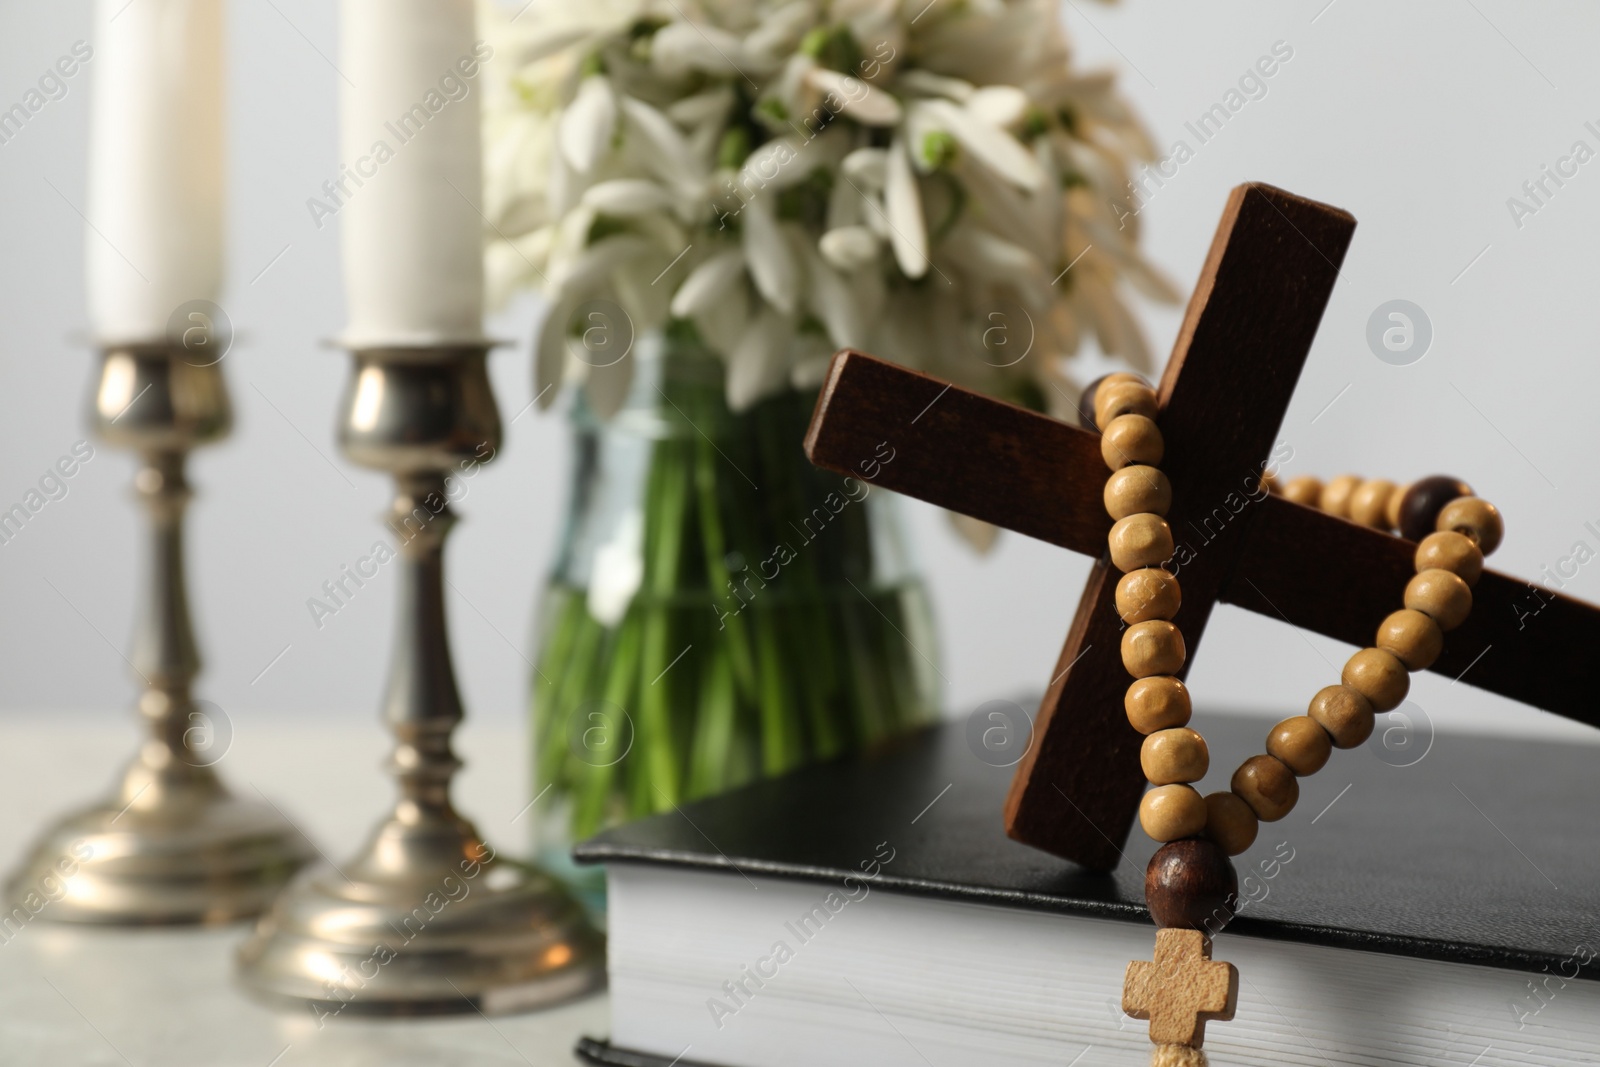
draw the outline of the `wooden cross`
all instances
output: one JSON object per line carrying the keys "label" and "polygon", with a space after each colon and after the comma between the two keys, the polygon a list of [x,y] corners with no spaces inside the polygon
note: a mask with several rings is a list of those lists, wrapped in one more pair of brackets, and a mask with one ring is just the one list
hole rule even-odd
{"label": "wooden cross", "polygon": [[1122,1010],[1131,1017],[1150,1022],[1149,1032],[1152,1043],[1183,1045],[1196,1048],[1203,1046],[1205,1024],[1209,1021],[1230,1021],[1235,1015],[1239,981],[1238,970],[1229,962],[1211,962],[1211,942],[1201,930],[1167,928],[1158,931],[1153,961],[1132,961],[1126,968]]}
{"label": "wooden cross", "polygon": [[[1214,603],[1231,603],[1361,647],[1371,644],[1377,626],[1399,603],[1413,569],[1414,543],[1260,492],[1259,481],[1356,224],[1348,213],[1263,184],[1246,184],[1233,190],[1158,390],[1172,496],[1169,516],[1184,601],[1173,621],[1185,636],[1191,665]],[[835,356],[804,444],[813,463],[843,474],[875,474],[874,484],[1097,558],[1036,721],[1034,742],[1018,766],[1005,809],[1006,831],[1016,839],[1098,870],[1115,867],[1145,785],[1139,762],[1140,735],[1125,721],[1122,696],[1129,681],[1118,652],[1122,622],[1113,604],[1117,573],[1105,556],[1110,521],[1101,499],[1106,473],[1098,435],[848,349]],[[1590,666],[1600,642],[1600,609],[1487,569],[1475,588],[1472,617],[1454,632],[1432,670],[1590,725],[1600,726]],[[883,442],[895,449],[893,463],[873,462]]]}

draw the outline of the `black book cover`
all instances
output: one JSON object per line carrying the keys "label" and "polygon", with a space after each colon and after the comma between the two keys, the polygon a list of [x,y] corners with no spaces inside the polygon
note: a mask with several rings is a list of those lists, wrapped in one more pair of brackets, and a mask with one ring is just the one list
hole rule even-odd
{"label": "black book cover", "polygon": [[[1600,746],[1434,733],[1424,712],[1408,703],[1406,721],[1381,715],[1374,739],[1361,748],[1337,752],[1318,776],[1301,780],[1300,803],[1284,821],[1263,825],[1255,845],[1235,860],[1245,901],[1229,933],[1459,962],[1600,980]],[[986,764],[975,732],[958,721],[922,731],[882,751],[819,765],[603,832],[574,849],[578,862],[659,864],[830,882],[860,873],[855,864],[885,840],[897,851],[873,884],[879,890],[1148,923],[1141,878],[1155,845],[1135,827],[1112,874],[1095,873],[1005,838],[1000,815],[1012,768]],[[1195,723],[1209,739],[1213,769],[1202,791],[1226,788],[1227,775],[1241,760],[1259,751],[1272,721],[1200,714]],[[591,1041],[579,1050],[593,1061],[629,1065],[626,1054]]]}

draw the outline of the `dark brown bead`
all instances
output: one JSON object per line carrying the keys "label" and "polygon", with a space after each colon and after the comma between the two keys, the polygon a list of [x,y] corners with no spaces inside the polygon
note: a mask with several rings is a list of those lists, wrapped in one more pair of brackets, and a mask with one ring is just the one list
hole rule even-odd
{"label": "dark brown bead", "polygon": [[1237,903],[1237,876],[1231,861],[1221,847],[1210,840],[1191,838],[1167,843],[1155,853],[1147,868],[1145,880],[1146,901],[1152,916],[1159,927],[1203,930],[1209,936],[1218,932],[1232,919]]}
{"label": "dark brown bead", "polygon": [[1101,384],[1109,376],[1101,376],[1090,383],[1084,390],[1080,397],[1077,413],[1079,427],[1098,434],[1098,428],[1095,417],[1095,403],[1097,391]]}
{"label": "dark brown bead", "polygon": [[1094,405],[1096,392],[1102,379],[1096,379],[1085,388],[1080,397],[1077,407],[1077,421],[1080,428],[1094,432],[1098,431],[1094,418]]}
{"label": "dark brown bead", "polygon": [[1399,533],[1408,540],[1419,542],[1435,531],[1438,515],[1447,504],[1460,497],[1474,495],[1471,487],[1457,478],[1441,475],[1434,475],[1417,480],[1405,490],[1398,509]]}

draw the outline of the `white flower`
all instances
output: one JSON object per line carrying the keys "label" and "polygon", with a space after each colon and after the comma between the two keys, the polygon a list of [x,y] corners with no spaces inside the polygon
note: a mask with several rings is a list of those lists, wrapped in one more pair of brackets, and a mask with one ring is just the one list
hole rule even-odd
{"label": "white flower", "polygon": [[841,164],[841,170],[845,178],[852,183],[863,183],[874,189],[881,190],[885,184],[888,153],[884,149],[865,147],[857,149],[846,156]]}
{"label": "white flower", "polygon": [[785,314],[792,314],[796,309],[800,293],[800,279],[798,267],[779,226],[770,197],[758,197],[746,205],[741,216],[743,224],[743,249],[749,270],[757,288],[772,306]]}
{"label": "white flower", "polygon": [[634,135],[624,147],[631,164],[669,183],[687,194],[698,194],[709,172],[709,163],[698,160],[685,136],[666,115],[648,104],[633,97],[624,97],[621,106],[628,133]]}
{"label": "white flower", "polygon": [[891,95],[854,76],[819,67],[813,67],[806,71],[804,78],[807,85],[823,95],[824,101],[836,101],[839,112],[867,126],[893,126],[901,120],[903,110],[898,100]]}
{"label": "white flower", "polygon": [[651,60],[653,69],[669,77],[678,78],[693,72],[738,76],[742,69],[740,60],[745,60],[743,42],[735,35],[710,24],[678,21],[667,24],[656,32],[652,39]]}
{"label": "white flower", "polygon": [[671,312],[677,317],[691,319],[709,312],[722,300],[726,298],[734,285],[742,279],[744,272],[744,257],[739,251],[727,250],[717,254],[699,264],[686,278],[671,301]]}
{"label": "white flower", "polygon": [[600,75],[592,75],[583,79],[572,103],[562,116],[559,124],[561,148],[567,163],[581,175],[590,172],[613,136],[617,112],[616,101],[608,80]]}
{"label": "white flower", "polygon": [[901,270],[908,278],[919,279],[926,273],[930,264],[928,253],[928,239],[918,180],[913,172],[910,152],[903,137],[895,137],[886,158],[884,219],[889,231],[889,237]]}
{"label": "white flower", "polygon": [[836,227],[824,233],[819,242],[819,249],[824,258],[835,267],[848,273],[865,268],[875,263],[879,256],[879,240],[870,228],[860,225]]}
{"label": "white flower", "polygon": [[777,66],[799,45],[806,31],[815,24],[817,17],[815,5],[805,0],[795,0],[774,9],[744,40],[745,53],[750,62],[767,69]]}
{"label": "white flower", "polygon": [[1011,85],[995,85],[977,89],[964,99],[965,106],[979,121],[993,127],[1014,133],[1025,119],[1029,105],[1028,95]]}
{"label": "white flower", "polygon": [[787,383],[790,366],[790,337],[793,327],[792,320],[772,308],[762,309],[749,321],[732,354],[726,386],[729,406],[735,411],[746,410],[758,400]]}
{"label": "white flower", "polygon": [[[494,235],[486,260],[495,296],[539,288],[552,304],[537,342],[538,387],[579,384],[602,415],[621,404],[632,381],[631,358],[616,366],[591,358],[575,317],[594,301],[614,302],[640,334],[685,320],[727,364],[727,401],[741,411],[781,388],[817,385],[834,347],[859,347],[1000,395],[1070,412],[1078,393],[1069,359],[1083,337],[1139,366],[1149,353],[1120,292],[1124,283],[1154,299],[1173,300],[1172,288],[1138,255],[1138,205],[1128,171],[1154,149],[1109,75],[1074,67],[1055,0],[980,0],[937,4],[876,0],[539,0],[502,9],[485,0],[496,60],[485,67],[486,201]],[[991,350],[998,316],[1007,322],[1005,360]]]}
{"label": "white flower", "polygon": [[600,215],[623,217],[647,216],[673,204],[673,197],[665,188],[655,182],[642,179],[614,179],[599,183],[586,190],[581,199],[582,204]]}
{"label": "white flower", "polygon": [[1045,177],[1035,159],[1024,146],[1003,129],[985,122],[980,115],[964,106],[940,99],[930,99],[915,105],[922,113],[927,126],[943,129],[997,173],[1017,185],[1029,190],[1039,189]]}
{"label": "white flower", "polygon": [[850,280],[832,267],[815,248],[806,243],[805,248],[806,257],[808,304],[810,310],[824,325],[832,343],[831,349],[866,347],[870,340],[866,314],[858,293],[852,286]]}
{"label": "white flower", "polygon": [[687,128],[692,128],[714,123],[719,134],[732,106],[736,101],[736,95],[729,86],[723,85],[698,94],[675,101],[665,108],[666,115],[676,123]]}

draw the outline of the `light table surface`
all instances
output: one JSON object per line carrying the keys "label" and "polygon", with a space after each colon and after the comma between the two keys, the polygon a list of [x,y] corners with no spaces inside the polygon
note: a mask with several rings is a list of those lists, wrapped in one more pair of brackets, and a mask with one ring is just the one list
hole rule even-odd
{"label": "light table surface", "polygon": [[[606,997],[598,995],[540,1013],[485,1018],[477,1014],[420,1020],[337,1019],[319,1028],[311,1012],[276,1012],[247,999],[232,982],[232,954],[248,928],[244,924],[218,928],[89,929],[36,920],[0,946],[0,1065],[144,1067],[273,1067],[533,1064],[573,1065],[572,1046],[581,1034],[604,1035],[608,1028]],[[380,768],[390,742],[374,715],[349,714],[332,721],[302,716],[234,716],[232,746],[217,766],[232,789],[246,795],[258,789],[276,801],[335,862],[355,850],[394,792]],[[0,861],[9,869],[47,820],[109,788],[138,741],[138,723],[130,710],[109,708],[102,712],[0,717]],[[470,720],[457,735],[467,766],[459,777],[458,803],[497,848],[513,855],[528,851],[527,805],[525,731],[519,722]]]}

